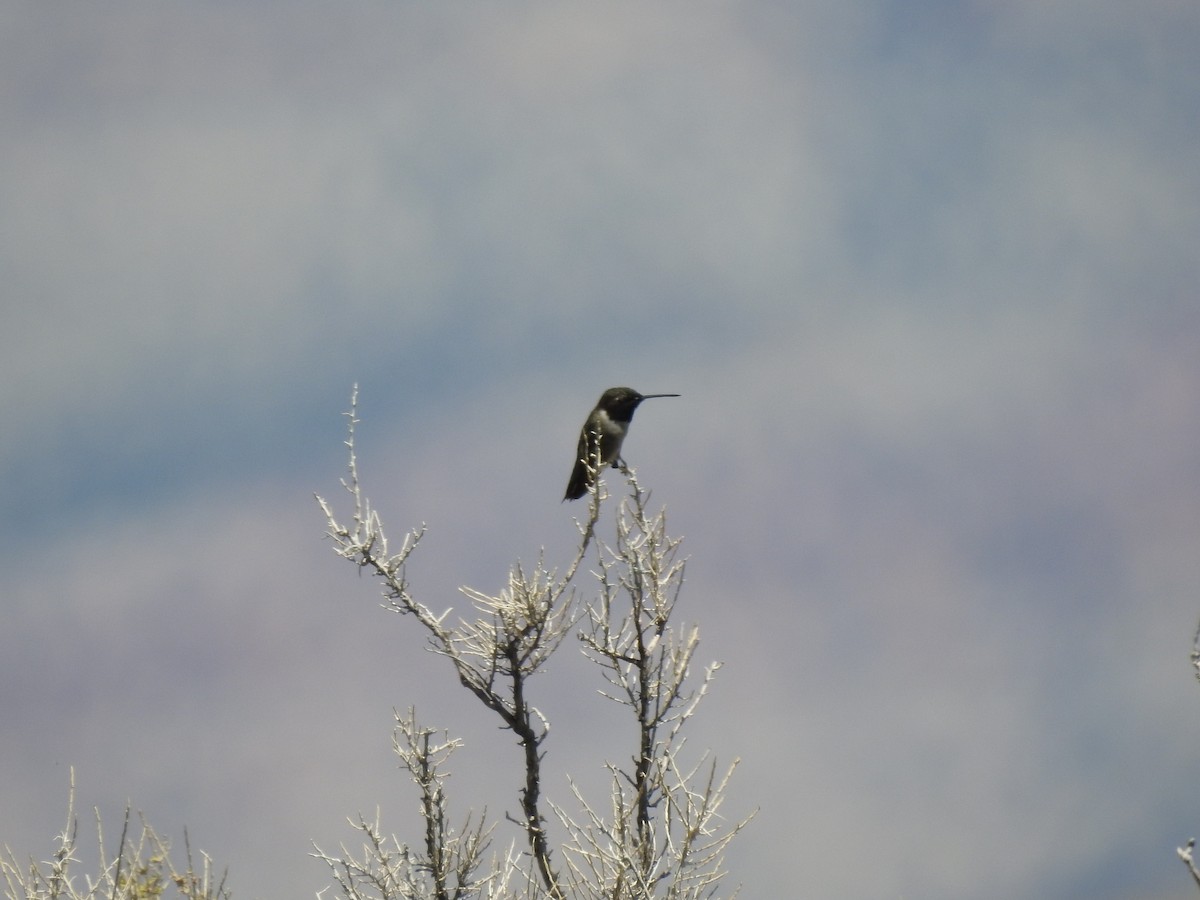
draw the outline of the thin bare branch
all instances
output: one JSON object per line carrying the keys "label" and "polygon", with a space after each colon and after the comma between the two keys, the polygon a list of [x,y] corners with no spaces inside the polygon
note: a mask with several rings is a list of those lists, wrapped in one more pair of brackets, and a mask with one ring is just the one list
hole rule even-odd
{"label": "thin bare branch", "polygon": [[[622,467],[631,493],[616,507],[614,542],[610,545],[595,536],[602,505],[609,495],[603,479],[593,476],[586,519],[577,522],[579,546],[560,576],[540,555],[532,568],[514,565],[504,588],[496,594],[461,587],[473,614],[451,623],[449,609],[437,614],[410,594],[405,567],[424,533],[424,526],[407,533],[398,552],[391,553],[381,520],[362,493],[355,444],[357,387],[348,414],[348,476],[342,483],[353,504],[350,517],[343,525],[324,498],[317,498],[337,553],[380,579],[387,609],[413,617],[425,629],[432,652],[449,659],[461,684],[515,734],[522,749],[524,778],[518,792],[520,814],[517,818],[529,851],[521,871],[525,897],[586,898],[711,897],[724,876],[723,849],[748,820],[726,824],[719,814],[733,766],[720,779],[707,755],[686,768],[681,762],[685,747],[682,731],[710,687],[719,663],[708,664],[698,682],[691,677],[700,630],[672,622],[687,563],[679,555],[680,541],[667,536],[665,511],[649,513],[649,498],[630,469]],[[531,699],[532,685],[570,631],[579,627],[582,651],[598,667],[606,686],[600,693],[630,710],[634,748],[630,765],[609,764],[610,793],[605,811],[588,803],[574,784],[579,820],[554,803],[549,806],[567,831],[563,872],[556,868],[542,807],[542,755],[550,725]],[[318,855],[329,864],[345,897],[356,900],[369,884],[379,897],[454,896],[454,868],[449,863],[456,835],[446,827],[443,764],[456,743],[414,726],[398,727],[397,751],[421,790],[425,845],[419,853],[396,841],[386,842],[376,823],[360,819],[355,826],[367,837],[361,857]],[[591,547],[596,547],[596,598],[581,602],[573,580]],[[507,881],[512,871],[492,868],[490,876],[473,882],[489,889]],[[600,475],[599,452],[588,464]]]}

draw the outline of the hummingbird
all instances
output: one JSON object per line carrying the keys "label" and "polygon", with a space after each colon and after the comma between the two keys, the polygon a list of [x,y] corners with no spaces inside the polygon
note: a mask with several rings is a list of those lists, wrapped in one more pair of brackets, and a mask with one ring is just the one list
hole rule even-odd
{"label": "hummingbird", "polygon": [[660,397],[678,397],[680,394],[654,394],[644,395],[628,387],[615,387],[604,391],[583,425],[580,435],[573,469],[563,500],[573,500],[583,497],[591,486],[593,473],[588,468],[597,464],[597,442],[599,446],[598,470],[609,464],[615,469],[624,465],[620,452],[635,410],[643,400]]}

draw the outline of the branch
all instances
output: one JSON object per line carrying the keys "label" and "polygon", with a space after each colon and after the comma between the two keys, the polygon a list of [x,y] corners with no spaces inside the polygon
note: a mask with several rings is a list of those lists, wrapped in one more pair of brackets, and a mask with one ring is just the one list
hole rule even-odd
{"label": "branch", "polygon": [[1196,839],[1191,837],[1186,843],[1185,847],[1177,848],[1177,853],[1179,857],[1185,864],[1198,888],[1200,888],[1200,870],[1198,870],[1194,859],[1194,850]]}
{"label": "branch", "polygon": [[11,850],[6,847],[0,857],[0,870],[6,886],[6,897],[39,900],[132,900],[162,896],[167,888],[167,877],[172,878],[183,900],[230,900],[224,877],[216,884],[212,878],[211,860],[205,854],[201,875],[195,873],[191,848],[187,845],[187,873],[181,876],[171,861],[168,844],[142,818],[140,832],[134,837],[130,830],[131,808],[126,808],[117,855],[110,857],[105,847],[103,827],[99,812],[95,810],[99,862],[96,876],[84,874],[85,887],[78,888],[70,870],[80,862],[75,855],[77,829],[74,770],[71,768],[66,828],[58,837],[58,848],[49,862],[41,863],[31,860],[27,867],[20,865]]}
{"label": "branch", "polygon": [[548,732],[548,724],[528,699],[528,683],[560,645],[577,618],[572,582],[593,539],[602,496],[600,489],[592,492],[586,521],[576,524],[582,540],[563,576],[545,566],[541,555],[531,573],[518,564],[510,571],[507,587],[494,597],[465,586],[460,589],[480,615],[469,621],[447,624],[449,609],[438,615],[411,595],[406,576],[407,561],[426,531],[424,525],[407,533],[398,552],[391,554],[381,520],[362,493],[356,455],[357,389],[355,385],[348,414],[348,477],[341,481],[354,506],[348,524],[338,520],[327,501],[317,495],[336,554],[372,572],[380,580],[387,609],[414,617],[427,632],[430,650],[450,660],[460,683],[517,736],[524,752],[525,780],[519,791],[522,813],[521,822],[541,883],[555,900],[565,897],[552,864],[541,811],[541,745]]}
{"label": "branch", "polygon": [[719,663],[707,665],[697,687],[691,687],[690,669],[699,643],[699,630],[671,623],[684,579],[685,561],[678,558],[679,540],[667,536],[665,511],[649,514],[649,495],[641,489],[632,470],[625,471],[632,492],[621,504],[616,523],[616,542],[611,546],[601,542],[598,564],[599,598],[589,605],[580,637],[585,655],[599,666],[609,687],[601,694],[627,708],[635,721],[637,751],[629,768],[610,764],[609,810],[604,814],[586,800],[573,782],[572,789],[583,813],[581,821],[554,807],[572,839],[565,848],[573,884],[583,895],[601,898],[643,898],[664,890],[666,897],[695,898],[712,896],[725,874],[723,856],[726,845],[753,816],[727,826],[718,814],[736,762],[718,780],[715,765],[706,754],[690,770],[681,767],[683,725],[692,717],[714,678]]}

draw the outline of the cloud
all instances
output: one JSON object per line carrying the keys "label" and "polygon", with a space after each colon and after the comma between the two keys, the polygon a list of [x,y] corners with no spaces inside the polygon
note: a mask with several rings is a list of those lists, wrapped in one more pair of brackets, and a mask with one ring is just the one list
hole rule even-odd
{"label": "cloud", "polygon": [[[7,605],[0,640],[4,757],[19,775],[0,798],[0,841],[36,855],[60,823],[66,765],[78,766],[82,805],[118,811],[125,797],[230,865],[233,889],[251,896],[319,888],[320,868],[299,866],[311,837],[336,845],[343,816],[381,801],[400,830],[408,804],[387,751],[390,709],[411,702],[469,739],[458,795],[507,809],[505,750],[401,620],[374,609],[376,591],[327,556],[311,491],[336,497],[346,394],[361,382],[360,465],[391,530],[431,523],[412,575],[434,604],[466,609],[458,584],[494,590],[512,559],[566,555],[574,508],[558,504],[578,426],[602,388],[620,383],[684,396],[638,413],[626,451],[691,553],[683,614],[702,625],[702,653],[726,662],[693,741],[744,758],[731,799],[764,810],[730,859],[748,894],[1121,897],[1178,885],[1171,852],[1196,819],[1185,791],[1196,743],[1187,647],[1196,614],[1197,321],[1190,236],[1197,222],[1189,82],[1196,14],[1166,2],[1145,8],[972,4],[965,7],[750,3],[718,10],[630,5],[485,10],[282,7],[7,11],[0,33],[0,260],[10,301],[0,311]],[[610,721],[565,694],[578,670],[545,691],[556,725],[554,766],[611,741]]]}

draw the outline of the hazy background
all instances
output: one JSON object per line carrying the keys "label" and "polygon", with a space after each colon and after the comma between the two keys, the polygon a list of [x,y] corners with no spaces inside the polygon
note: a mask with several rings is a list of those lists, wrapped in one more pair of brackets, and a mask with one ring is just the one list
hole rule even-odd
{"label": "hazy background", "polygon": [[[416,703],[423,719],[466,738],[450,787],[457,810],[487,803],[493,820],[516,808],[518,748],[467,698],[407,621],[379,610],[376,587],[330,553],[313,491],[342,504],[344,412],[353,382],[361,384],[360,462],[367,491],[394,533],[428,522],[412,582],[430,606],[466,608],[457,585],[498,590],[513,559],[566,561],[579,505],[560,504],[581,419],[606,386],[682,393],[641,409],[625,452],[691,557],[679,615],[702,626],[701,660],[725,663],[688,746],[742,759],[727,812],[762,811],[728,858],[745,898],[1141,900],[1196,895],[1174,848],[1200,830],[1200,692],[1187,661],[1200,608],[1200,4],[1170,0],[759,3],[12,3],[0,9],[0,530],[0,844],[44,860],[64,819],[70,765],[76,768],[83,833],[98,805],[115,837],[126,800],[182,848],[183,832],[229,870],[235,898],[310,897],[330,881],[310,848],[357,840],[344,817],[381,806],[385,828],[412,838],[416,800],[390,752],[391,709]],[[553,722],[546,790],[565,804],[567,768],[586,780],[627,747],[570,645],[536,700]]]}

